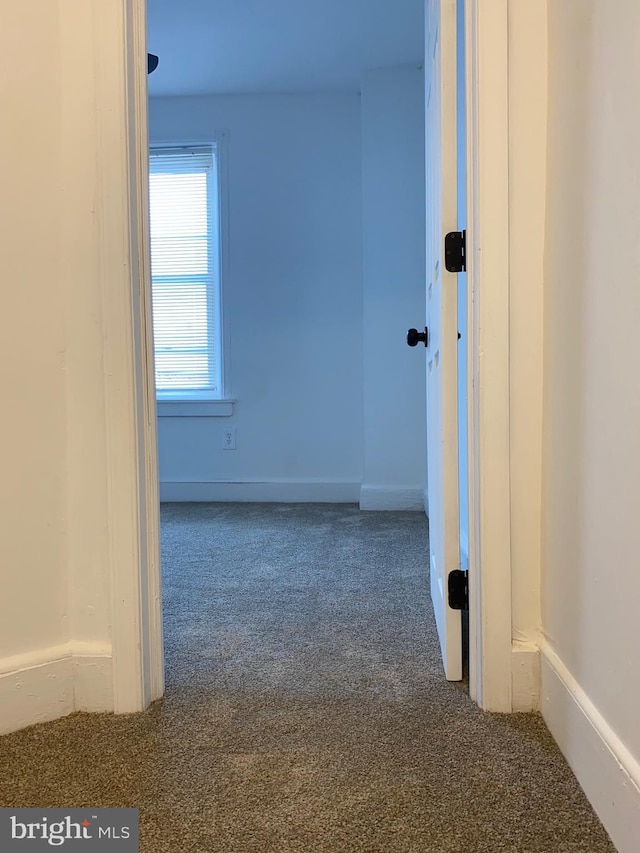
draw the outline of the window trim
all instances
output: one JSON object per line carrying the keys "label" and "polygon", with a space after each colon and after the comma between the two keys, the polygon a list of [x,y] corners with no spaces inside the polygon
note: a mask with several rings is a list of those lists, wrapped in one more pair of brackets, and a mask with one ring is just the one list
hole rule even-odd
{"label": "window trim", "polygon": [[158,416],[215,416],[215,417],[232,415],[234,399],[230,396],[229,365],[229,335],[225,318],[224,288],[227,275],[228,243],[228,190],[227,131],[220,131],[205,137],[178,138],[174,137],[149,137],[149,149],[170,149],[210,146],[213,150],[213,167],[210,179],[212,183],[211,190],[208,194],[208,208],[210,220],[210,231],[213,235],[212,243],[214,272],[214,298],[216,302],[219,334],[214,336],[219,367],[219,389],[217,394],[195,390],[155,389]]}
{"label": "window trim", "polygon": [[231,399],[215,399],[203,396],[200,400],[193,397],[182,399],[175,398],[171,399],[156,399],[157,417],[233,417],[235,400]]}

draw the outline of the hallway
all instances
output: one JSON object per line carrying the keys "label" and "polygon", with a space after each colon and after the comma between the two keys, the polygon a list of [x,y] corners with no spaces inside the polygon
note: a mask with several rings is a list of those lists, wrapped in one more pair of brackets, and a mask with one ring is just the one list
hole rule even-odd
{"label": "hallway", "polygon": [[444,682],[428,595],[426,518],[420,513],[366,513],[351,505],[177,504],[163,506],[163,555],[167,696],[143,715],[121,716],[77,714],[0,738],[0,806],[127,806],[140,808],[143,853],[358,853],[612,853],[613,847],[538,715],[486,715],[469,700],[464,685]]}

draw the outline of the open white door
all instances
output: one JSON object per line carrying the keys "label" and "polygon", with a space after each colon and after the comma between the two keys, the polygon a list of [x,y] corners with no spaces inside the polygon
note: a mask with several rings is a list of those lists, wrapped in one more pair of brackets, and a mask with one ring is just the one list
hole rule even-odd
{"label": "open white door", "polygon": [[427,364],[427,420],[430,551],[430,585],[446,678],[459,681],[462,677],[462,627],[461,610],[450,609],[448,602],[448,574],[460,568],[459,533],[457,378],[457,277],[444,268],[444,235],[457,229],[457,139],[456,116],[456,0],[426,0],[425,55],[427,233],[426,237]]}

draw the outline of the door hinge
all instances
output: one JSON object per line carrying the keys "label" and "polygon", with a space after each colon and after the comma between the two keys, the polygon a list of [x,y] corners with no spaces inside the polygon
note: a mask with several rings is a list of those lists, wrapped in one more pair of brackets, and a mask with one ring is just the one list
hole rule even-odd
{"label": "door hinge", "polygon": [[445,262],[445,266],[448,271],[456,273],[466,270],[466,230],[449,232],[445,236],[444,244]]}
{"label": "door hinge", "polygon": [[461,610],[469,610],[468,585],[468,571],[454,570],[449,573],[448,578],[448,601],[450,609]]}

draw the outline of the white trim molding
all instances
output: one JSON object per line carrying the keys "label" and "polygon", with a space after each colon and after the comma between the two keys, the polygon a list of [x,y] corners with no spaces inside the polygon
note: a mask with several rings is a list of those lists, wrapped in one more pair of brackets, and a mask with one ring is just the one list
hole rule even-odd
{"label": "white trim molding", "polygon": [[640,834],[640,763],[619,738],[548,642],[544,641],[541,646],[541,675],[542,693],[541,710],[546,723],[617,849],[621,853],[637,853]]}
{"label": "white trim molding", "polygon": [[50,721],[77,711],[114,711],[111,648],[105,644],[77,644],[66,643],[20,655],[0,659],[0,735],[38,723]]}
{"label": "white trim molding", "polygon": [[361,510],[384,511],[424,511],[424,492],[423,488],[370,486],[363,485],[360,490],[360,498],[359,502]]}
{"label": "white trim molding", "polygon": [[160,580],[156,412],[152,338],[148,198],[147,78],[145,0],[124,0],[106,4],[94,0],[94,41],[99,174],[99,222],[100,284],[102,295],[107,472],[111,623],[112,629],[114,710],[119,713],[142,711],[164,691]]}
{"label": "white trim molding", "polygon": [[467,213],[468,346],[469,502],[469,637],[470,696],[486,711],[512,712],[511,496],[510,491],[510,414],[509,215],[508,0],[466,0],[467,158]]}
{"label": "white trim molding", "polygon": [[[134,580],[140,586],[141,643],[136,652],[141,658],[143,692],[141,709],[162,696],[165,688],[163,619],[162,613],[157,418],[152,308],[149,203],[148,82],[146,26],[147,16],[147,0],[125,0],[126,22],[127,135],[129,162],[129,257],[134,326],[134,349],[141,361],[137,402],[138,421],[136,438],[141,491],[139,528],[140,558]],[[113,666],[121,666],[118,658]]]}
{"label": "white trim molding", "polygon": [[91,644],[82,644],[72,649],[71,655],[74,696],[74,710],[90,712],[112,712],[114,708],[113,681],[113,662],[110,648],[91,648]]}
{"label": "white trim molding", "polygon": [[276,480],[266,481],[163,481],[160,485],[160,501],[165,502],[258,502],[293,503],[358,503],[360,492],[360,484],[355,482],[336,482],[305,480],[290,481]]}
{"label": "white trim molding", "polygon": [[187,400],[160,398],[157,401],[157,417],[231,417],[234,413],[234,400],[215,400],[195,399]]}
{"label": "white trim molding", "polygon": [[540,692],[540,654],[539,647],[532,643],[514,641],[512,647],[512,712],[530,712],[539,710]]}
{"label": "white trim molding", "polygon": [[[541,621],[542,507],[543,387],[543,362],[544,344],[543,311],[547,157],[547,102],[548,28],[546,0],[510,0],[509,9],[509,308],[510,321],[509,364],[510,400],[511,582],[512,633],[518,666],[513,670],[513,710],[525,710],[529,702],[529,690],[535,686],[536,672],[530,670],[527,651],[538,646]],[[534,682],[528,685],[527,672]]]}

